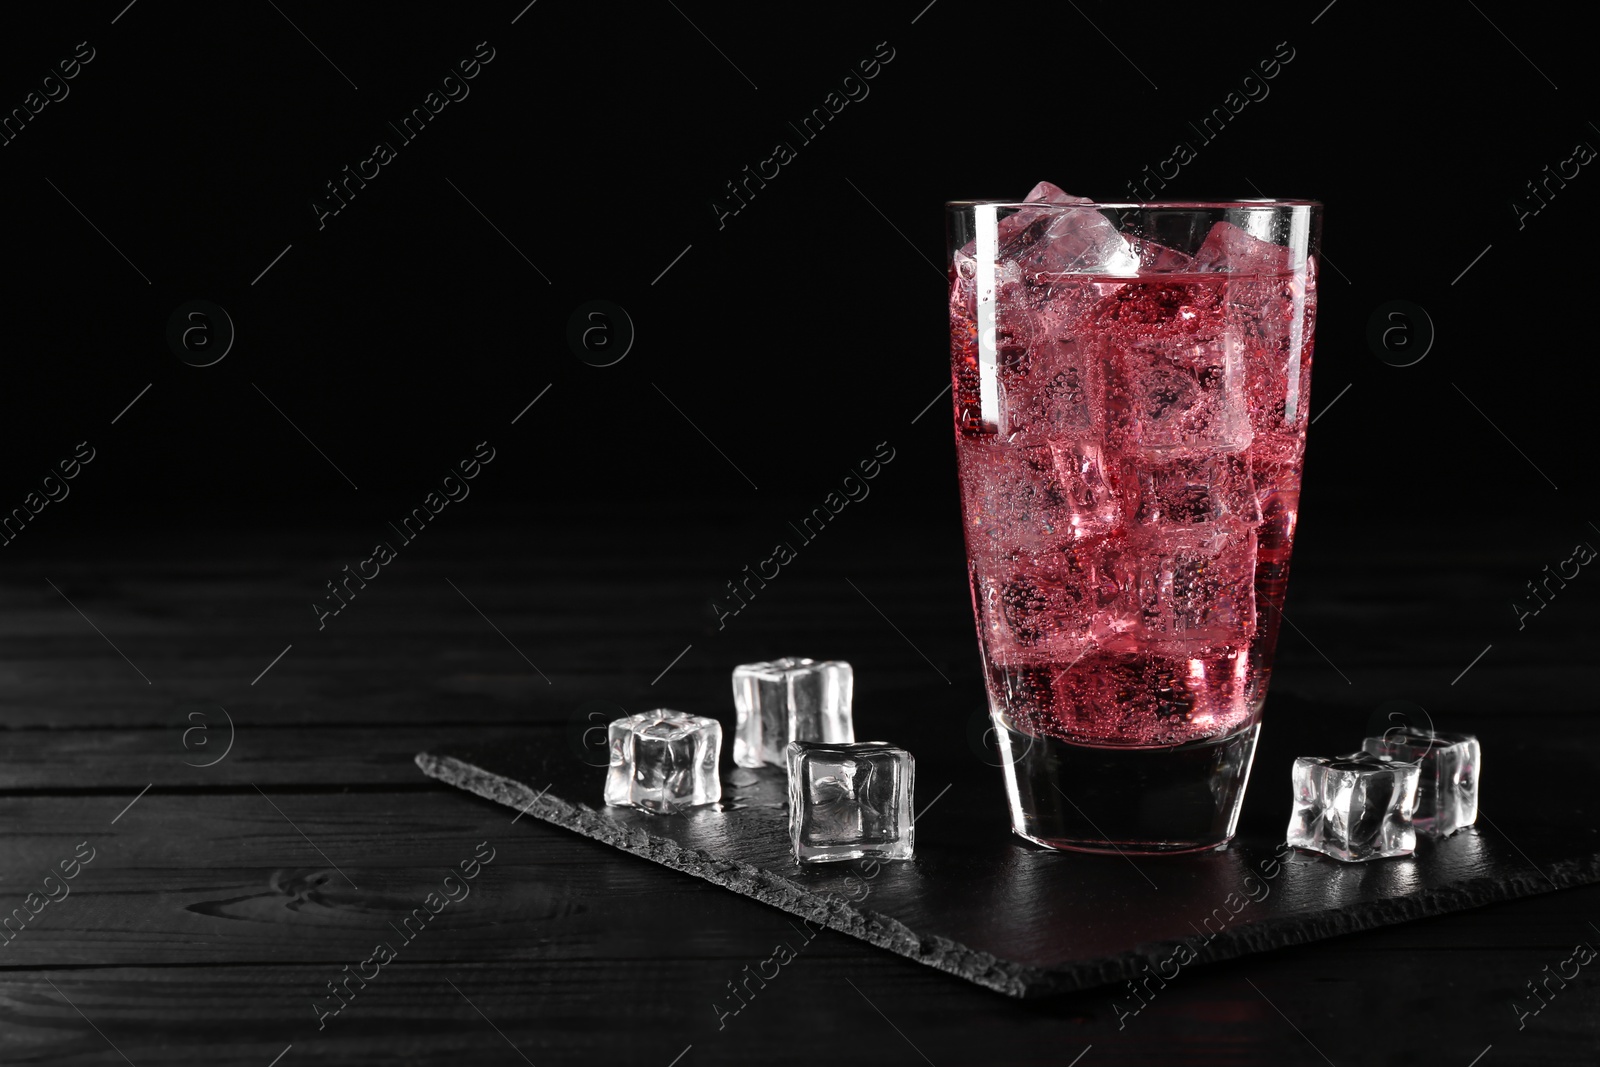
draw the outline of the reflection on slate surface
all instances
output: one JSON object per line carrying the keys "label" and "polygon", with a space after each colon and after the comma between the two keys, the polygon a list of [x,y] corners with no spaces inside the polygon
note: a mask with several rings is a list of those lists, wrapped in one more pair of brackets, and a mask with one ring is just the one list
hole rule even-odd
{"label": "reflection on slate surface", "polygon": [[[416,758],[427,775],[717,884],[1012,996],[1035,996],[1115,982],[1187,960],[1186,944],[1202,963],[1600,880],[1600,832],[1587,824],[1577,792],[1582,778],[1542,776],[1510,750],[1495,757],[1485,807],[1495,818],[1440,841],[1420,840],[1415,857],[1349,865],[1282,846],[1290,805],[1289,771],[1293,756],[1313,751],[1340,710],[1283,697],[1271,701],[1238,839],[1225,852],[1161,857],[1074,854],[1035,848],[1010,835],[997,769],[977,773],[958,724],[938,734],[908,712],[892,736],[906,741],[919,762],[916,861],[871,865],[863,861],[803,869],[794,864],[788,842],[784,771],[735,769],[725,758],[723,803],[670,818],[601,805],[604,770],[585,766],[562,746],[474,750],[470,743],[443,745]],[[1512,782],[1542,780],[1545,792],[1519,798]]]}

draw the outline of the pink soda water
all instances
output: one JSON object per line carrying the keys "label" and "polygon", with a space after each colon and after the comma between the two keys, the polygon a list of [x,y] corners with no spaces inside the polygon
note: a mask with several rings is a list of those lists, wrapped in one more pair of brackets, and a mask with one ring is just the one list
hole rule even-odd
{"label": "pink soda water", "polygon": [[1018,743],[1047,743],[1058,753],[1076,750],[1104,775],[1139,750],[1184,748],[1186,753],[1249,731],[1240,794],[1270,673],[1297,516],[1305,440],[1316,299],[1316,258],[1273,241],[1249,210],[1206,222],[1182,251],[1115,226],[1111,214],[1042,184],[1031,197],[1042,208],[1017,210],[954,254],[949,298],[957,447],[971,587],[992,713]]}

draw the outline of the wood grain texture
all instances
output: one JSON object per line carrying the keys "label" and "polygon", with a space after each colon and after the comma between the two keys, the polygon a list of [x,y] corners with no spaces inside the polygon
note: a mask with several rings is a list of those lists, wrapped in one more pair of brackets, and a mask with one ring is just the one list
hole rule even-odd
{"label": "wood grain texture", "polygon": [[[292,1043],[290,1056],[316,1062],[450,1064],[470,1057],[490,1063],[521,1063],[508,1041],[534,1064],[578,1061],[662,1067],[691,1045],[683,1064],[812,1063],[820,1042],[847,1043],[856,1062],[1064,1065],[1092,1044],[1094,1061],[1116,1065],[1194,1062],[1248,1065],[1325,1062],[1395,1067],[1421,1062],[1468,1063],[1490,1044],[1503,1062],[1592,1063],[1595,1025],[1600,1021],[1600,980],[1585,970],[1520,1031],[1509,1006],[1524,982],[1561,955],[1534,949],[1492,951],[1446,947],[1452,920],[1437,920],[1440,945],[1401,952],[1384,946],[1379,933],[1181,974],[1131,1016],[1132,995],[1086,992],[1044,1002],[1013,1002],[825,930],[808,946],[777,918],[747,925],[748,953],[743,958],[485,962],[470,957],[413,964],[403,953],[320,1030],[312,1002],[341,968],[322,965],[64,968],[0,972],[0,1044],[9,1062],[121,1064],[107,1037],[136,1064],[266,1063]],[[800,951],[764,986],[752,980],[742,1003],[728,991],[787,937]],[[1351,1020],[1387,1017],[1431,1020],[1376,1035]],[[67,998],[106,1036],[96,1034]]]}
{"label": "wood grain texture", "polygon": [[[638,1064],[702,1064],[811,1061],[819,1040],[849,1041],[861,1058],[888,1062],[1070,1064],[1166,1063],[1349,1063],[1469,1062],[1492,1042],[1484,1062],[1587,1062],[1600,1021],[1600,991],[1586,969],[1520,1031],[1512,1003],[1528,1003],[1527,984],[1595,933],[1600,889],[1579,888],[1186,969],[1135,1016],[1127,988],[1113,985],[1038,1001],[1015,1002],[824,929],[764,989],[750,977],[795,930],[792,915],[504,808],[426,779],[411,757],[462,742],[497,752],[537,744],[581,768],[595,709],[676,706],[732,720],[726,675],[731,664],[787,651],[845,657],[858,666],[857,719],[915,742],[925,791],[1004,823],[995,771],[965,738],[983,700],[958,538],[872,517],[813,551],[720,631],[706,604],[770,536],[768,517],[694,521],[687,509],[663,517],[645,554],[625,536],[570,532],[547,520],[466,522],[429,540],[319,632],[308,602],[365,534],[349,528],[226,533],[100,549],[55,545],[37,561],[105,637],[25,567],[0,575],[6,705],[0,726],[0,913],[25,904],[46,870],[86,840],[98,850],[63,902],[47,905],[0,949],[0,1063],[123,1064],[63,993],[135,1062],[269,1064],[279,1053],[353,1063],[523,1062],[454,985],[533,1061]],[[1584,678],[1596,631],[1578,591],[1541,620],[1539,639],[1516,643],[1494,597],[1524,580],[1521,559],[1418,540],[1415,552],[1357,538],[1301,553],[1288,611],[1309,639],[1286,632],[1246,823],[1267,834],[1286,816],[1288,755],[1348,743],[1382,699],[1406,696],[1486,741],[1485,811],[1547,874],[1545,825],[1592,822],[1586,800],[1565,804],[1553,820],[1513,769],[1532,765],[1542,786],[1592,775],[1600,740]],[[448,907],[322,1032],[311,1004],[486,839],[498,850],[464,902]],[[205,769],[222,736],[222,706],[237,728],[229,756]],[[193,712],[206,713],[205,746],[183,743]],[[1455,688],[1449,683],[1488,642],[1496,646]],[[737,1015],[730,981],[756,990]],[[924,830],[931,848],[943,833],[935,806]],[[864,589],[913,645],[849,587]],[[494,621],[491,627],[449,584],[454,581]],[[295,648],[250,685],[288,643]]]}

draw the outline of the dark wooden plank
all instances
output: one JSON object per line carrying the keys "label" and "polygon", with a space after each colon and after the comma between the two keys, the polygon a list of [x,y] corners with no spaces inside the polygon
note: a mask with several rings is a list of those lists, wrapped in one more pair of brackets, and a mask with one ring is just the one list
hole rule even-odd
{"label": "dark wooden plank", "polygon": [[246,785],[231,793],[165,794],[154,790],[136,799],[138,791],[80,796],[0,797],[0,824],[12,828],[0,841],[0,870],[7,872],[5,885],[30,868],[42,872],[84,839],[103,849],[115,866],[189,871],[243,867],[329,867],[329,860],[353,874],[360,869],[450,865],[487,836],[495,840],[527,831],[527,820],[444,789],[398,792],[346,793],[339,792],[295,793],[267,787],[265,795]]}
{"label": "dark wooden plank", "polygon": [[[137,965],[157,954],[165,965],[189,966],[237,961],[344,961],[397,931],[422,908],[450,875],[459,901],[443,905],[407,953],[408,959],[528,959],[729,958],[748,953],[738,928],[726,926],[727,903],[688,878],[642,865],[616,865],[609,849],[531,818],[516,820],[502,809],[430,784],[426,795],[371,793],[340,795],[257,794],[190,796],[147,794],[112,826],[108,823],[131,797],[16,798],[0,801],[0,820],[33,830],[0,840],[0,916],[22,906],[29,920],[0,935],[0,967]],[[71,881],[43,882],[82,843],[88,841],[94,856]],[[483,841],[493,862],[472,867],[477,877],[463,882],[461,863],[478,857]],[[641,921],[666,911],[675,921],[641,938]],[[780,921],[763,905],[741,902],[752,921]],[[62,897],[47,905],[29,893]]]}
{"label": "dark wooden plank", "polygon": [[[464,950],[453,960],[417,964],[404,950],[319,1031],[314,1002],[332,1006],[325,982],[342,977],[344,964],[0,970],[1,1056],[7,1062],[122,1063],[107,1038],[136,1064],[267,1063],[292,1044],[284,1062],[394,1063],[522,1062],[506,1041],[536,1064],[578,1061],[663,1067],[691,1045],[680,1064],[809,1064],[824,1054],[854,1062],[1064,1066],[1092,1045],[1084,1064],[1203,1063],[1280,1066],[1290,1062],[1405,1066],[1419,1062],[1469,1063],[1489,1045],[1499,1062],[1591,1062],[1600,1003],[1600,978],[1587,967],[1520,1031],[1511,1003],[1533,1004],[1523,984],[1567,956],[1569,950],[1436,948],[1375,955],[1360,942],[1382,942],[1385,931],[1178,974],[1139,1008],[1127,991],[1090,991],[1043,1003],[1006,1001],[951,979],[823,931],[808,945],[778,919],[750,934],[745,959],[663,959],[638,967],[606,960],[482,962]],[[785,939],[798,951],[765,985],[749,978]],[[743,1008],[728,989],[730,982],[749,982]],[[1391,1017],[1411,1022],[1390,1027],[1367,1025]],[[840,943],[837,953],[818,952],[828,940]]]}
{"label": "dark wooden plank", "polygon": [[[31,730],[0,732],[0,791],[98,790],[139,789],[153,783],[157,793],[166,788],[310,787],[318,789],[378,786],[428,788],[414,764],[413,755],[449,735],[451,727],[398,725],[390,727],[300,726],[263,727],[234,720],[233,745],[229,750],[229,717],[215,707],[198,719],[181,718],[169,729],[69,731]],[[595,722],[578,717],[570,729],[562,723],[526,726],[490,725],[473,728],[489,744],[509,744],[535,736],[572,747],[574,753],[585,753],[583,731]],[[604,758],[603,734],[589,734],[589,759]],[[601,741],[600,755],[596,757],[592,745]]]}
{"label": "dark wooden plank", "polygon": [[[727,672],[738,662],[796,650],[862,662],[860,693],[894,695],[942,679],[844,579],[852,577],[959,689],[965,706],[982,707],[981,682],[956,526],[934,535],[885,513],[866,512],[848,535],[810,552],[721,628],[709,605],[771,536],[770,521],[708,518],[663,522],[650,553],[637,553],[627,531],[598,530],[581,539],[539,520],[444,531],[358,595],[321,630],[309,605],[348,561],[349,530],[317,534],[225,531],[178,557],[159,542],[131,540],[111,556],[65,554],[42,569],[104,633],[104,638],[40,576],[14,571],[2,582],[9,727],[177,726],[192,707],[226,706],[251,722],[276,725],[561,721],[584,701],[692,700],[703,707],[726,707]],[[1595,637],[1589,593],[1579,587],[1521,634],[1509,606],[1527,578],[1527,554],[1513,537],[1499,554],[1431,542],[1432,556],[1397,533],[1394,541],[1351,548],[1339,542],[1297,562],[1288,610],[1298,629],[1285,629],[1275,682],[1277,693],[1370,706],[1404,695],[1447,713],[1592,713],[1583,660]],[[1458,686],[1450,682],[1490,643],[1496,646]],[[694,646],[659,684],[651,682],[688,645]],[[253,687],[251,683],[291,643],[294,647]]]}

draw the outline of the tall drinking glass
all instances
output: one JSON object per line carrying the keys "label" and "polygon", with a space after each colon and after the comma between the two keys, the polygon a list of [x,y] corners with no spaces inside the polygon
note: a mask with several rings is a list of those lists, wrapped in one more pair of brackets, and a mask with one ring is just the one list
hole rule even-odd
{"label": "tall drinking glass", "polygon": [[1309,201],[1096,204],[1045,187],[1021,203],[967,201],[948,204],[955,425],[971,591],[1014,831],[1047,847],[1129,853],[1175,852],[1224,847],[1234,834],[1260,728],[1296,522],[1307,424],[1321,206]]}

